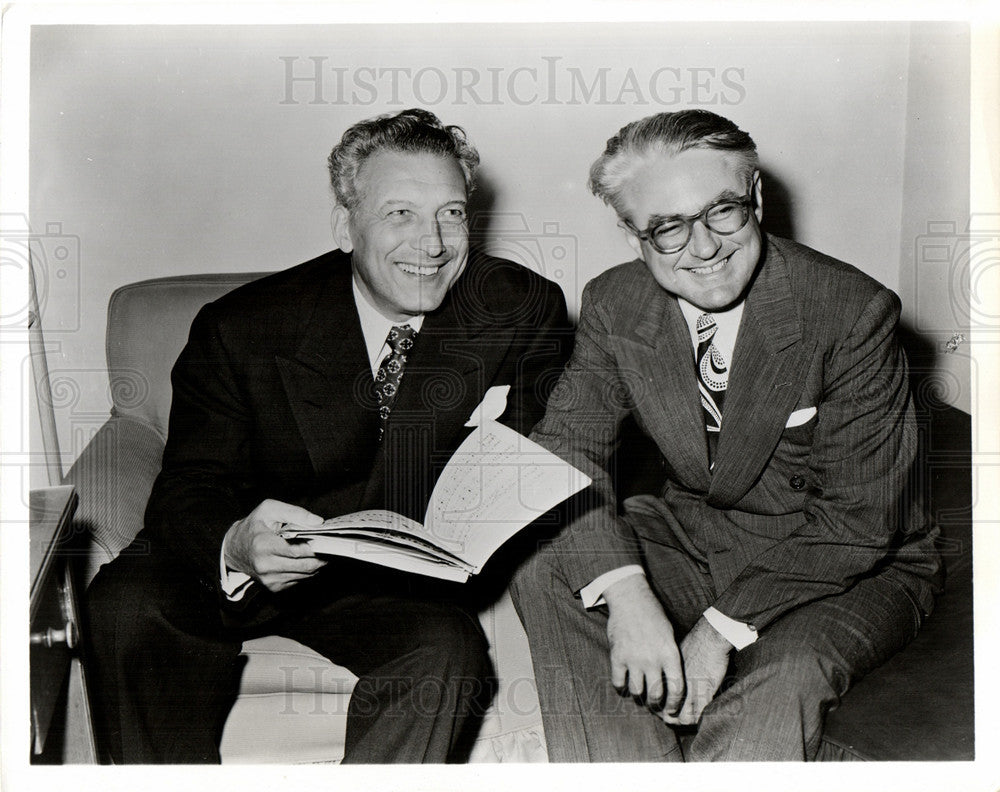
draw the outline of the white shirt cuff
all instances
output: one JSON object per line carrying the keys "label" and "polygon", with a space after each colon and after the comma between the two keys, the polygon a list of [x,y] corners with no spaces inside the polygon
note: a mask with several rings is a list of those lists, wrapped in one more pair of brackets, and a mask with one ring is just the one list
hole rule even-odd
{"label": "white shirt cuff", "polygon": [[579,592],[584,608],[588,609],[605,604],[604,591],[617,581],[635,574],[645,574],[643,568],[639,565],[627,565],[612,570],[601,575],[583,588]]}
{"label": "white shirt cuff", "polygon": [[252,578],[248,575],[244,573],[229,569],[225,562],[225,541],[224,539],[220,553],[220,575],[221,587],[227,598],[231,601],[237,601],[241,600],[252,583]]}
{"label": "white shirt cuff", "polygon": [[713,607],[709,607],[703,614],[709,624],[734,646],[735,650],[740,650],[756,641],[758,636],[756,629],[752,626],[735,620],[723,614]]}

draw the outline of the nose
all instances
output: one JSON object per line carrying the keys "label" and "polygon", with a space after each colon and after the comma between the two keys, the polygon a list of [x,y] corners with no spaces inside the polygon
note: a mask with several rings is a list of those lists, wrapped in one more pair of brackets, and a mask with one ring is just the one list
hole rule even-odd
{"label": "nose", "polygon": [[446,253],[447,249],[443,236],[442,224],[436,218],[430,220],[428,227],[425,228],[420,238],[420,243],[421,251],[427,256],[432,259],[440,257]]}
{"label": "nose", "polygon": [[717,253],[721,245],[721,241],[700,219],[693,223],[688,244],[688,249],[692,255],[702,260],[709,260]]}

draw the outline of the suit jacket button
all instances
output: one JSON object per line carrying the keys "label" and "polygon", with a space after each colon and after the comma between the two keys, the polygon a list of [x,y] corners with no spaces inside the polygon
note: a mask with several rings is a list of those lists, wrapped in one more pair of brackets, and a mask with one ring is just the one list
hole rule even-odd
{"label": "suit jacket button", "polygon": [[806,483],[805,478],[799,475],[794,475],[789,479],[789,483],[792,489],[797,491],[802,490],[805,486]]}

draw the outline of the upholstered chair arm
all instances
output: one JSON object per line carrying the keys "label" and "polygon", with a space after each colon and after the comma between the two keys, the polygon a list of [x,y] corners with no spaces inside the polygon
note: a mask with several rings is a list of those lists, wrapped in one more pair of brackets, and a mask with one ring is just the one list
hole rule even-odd
{"label": "upholstered chair arm", "polygon": [[143,525],[143,515],[153,483],[160,469],[165,439],[162,434],[146,422],[113,414],[89,443],[66,475],[64,483],[75,485],[80,500],[74,520],[75,531],[87,533],[89,540],[81,543],[87,551],[80,567],[81,586],[87,587],[101,565],[111,560],[130,544]]}

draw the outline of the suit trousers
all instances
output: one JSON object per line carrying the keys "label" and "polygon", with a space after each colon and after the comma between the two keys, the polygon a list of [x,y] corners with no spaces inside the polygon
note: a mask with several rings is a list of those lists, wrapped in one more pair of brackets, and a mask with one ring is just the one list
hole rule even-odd
{"label": "suit trousers", "polygon": [[217,589],[196,581],[188,570],[162,553],[150,552],[143,536],[99,572],[87,594],[100,736],[115,763],[218,763],[222,727],[238,693],[241,670],[240,653],[244,639],[277,633],[305,644],[360,677],[349,703],[344,762],[399,763],[462,761],[491,696],[492,672],[486,640],[476,615],[435,596],[435,584],[368,564],[335,559],[320,574],[275,595],[261,589],[255,602],[241,612],[221,602]]}
{"label": "suit trousers", "polygon": [[[514,602],[529,637],[550,760],[557,761],[655,761],[664,759],[692,761],[811,760],[819,750],[824,716],[854,682],[892,656],[915,636],[923,617],[912,593],[896,580],[877,574],[859,581],[846,592],[795,608],[762,629],[756,642],[732,654],[726,679],[703,713],[696,732],[681,743],[673,730],[642,704],[617,692],[611,684],[606,608],[586,610],[565,581],[560,565],[558,541],[542,548],[517,570],[512,588]],[[634,531],[649,582],[674,627],[677,644],[717,597],[708,566],[661,499],[642,495],[625,502],[625,519]]]}

